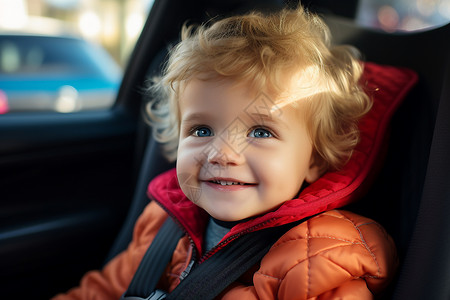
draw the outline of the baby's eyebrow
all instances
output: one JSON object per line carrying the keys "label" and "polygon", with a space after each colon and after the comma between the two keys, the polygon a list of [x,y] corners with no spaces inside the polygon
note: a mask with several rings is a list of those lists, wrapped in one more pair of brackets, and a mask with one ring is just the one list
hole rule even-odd
{"label": "baby's eyebrow", "polygon": [[204,113],[190,113],[189,115],[188,113],[186,117],[182,117],[182,121],[185,122],[191,122],[200,119],[204,119],[205,115]]}
{"label": "baby's eyebrow", "polygon": [[248,114],[252,119],[255,122],[262,125],[268,124],[266,125],[282,125],[288,128],[288,124],[284,122],[285,121],[280,118],[281,112],[280,110],[280,112],[268,113],[269,114],[259,113],[250,113]]}
{"label": "baby's eyebrow", "polygon": [[200,122],[206,122],[211,121],[212,117],[210,114],[203,112],[195,112],[193,113],[189,113],[185,116],[182,116],[181,119],[181,123],[190,124]]}

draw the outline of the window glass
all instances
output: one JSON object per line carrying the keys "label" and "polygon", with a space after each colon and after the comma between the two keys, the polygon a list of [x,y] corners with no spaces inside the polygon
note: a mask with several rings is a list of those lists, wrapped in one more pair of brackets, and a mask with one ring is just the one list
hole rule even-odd
{"label": "window glass", "polygon": [[363,25],[382,29],[389,32],[400,31],[412,31],[423,30],[434,27],[441,26],[450,22],[450,0],[360,0],[359,3],[357,17],[357,22]]}
{"label": "window glass", "polygon": [[122,79],[123,71],[153,3],[153,0],[0,0],[0,114],[30,111],[77,112],[77,111],[109,108],[113,104]]}

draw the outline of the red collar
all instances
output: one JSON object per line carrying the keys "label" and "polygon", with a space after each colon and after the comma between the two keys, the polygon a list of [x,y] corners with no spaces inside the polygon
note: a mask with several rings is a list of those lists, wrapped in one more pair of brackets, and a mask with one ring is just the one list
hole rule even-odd
{"label": "red collar", "polygon": [[[228,241],[244,233],[297,221],[310,216],[329,210],[341,207],[355,201],[364,189],[363,183],[367,183],[370,174],[379,156],[380,150],[383,145],[391,117],[407,94],[417,81],[417,75],[412,71],[407,69],[378,65],[371,63],[365,63],[363,80],[367,82],[366,87],[367,92],[373,99],[373,106],[371,110],[359,123],[361,139],[348,163],[340,171],[330,172],[325,174],[315,182],[303,190],[298,198],[286,202],[276,210],[237,225],[225,236],[223,240]],[[150,184],[148,190],[149,197],[160,203],[172,217],[176,219],[186,230],[201,252],[202,237],[208,215],[186,198],[179,187],[174,168],[156,177]]]}

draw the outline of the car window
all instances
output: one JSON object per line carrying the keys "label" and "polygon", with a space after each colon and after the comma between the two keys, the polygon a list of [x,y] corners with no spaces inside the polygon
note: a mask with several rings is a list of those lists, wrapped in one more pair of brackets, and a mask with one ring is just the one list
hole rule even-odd
{"label": "car window", "polygon": [[358,23],[367,26],[382,29],[389,32],[400,31],[416,31],[434,27],[441,26],[450,22],[450,0],[360,0],[356,19]]}
{"label": "car window", "polygon": [[79,0],[26,0],[0,1],[0,114],[43,111],[50,112],[73,112],[97,109],[109,109],[114,103],[129,56],[139,35],[154,0],[134,0],[130,1],[100,0],[85,1]]}

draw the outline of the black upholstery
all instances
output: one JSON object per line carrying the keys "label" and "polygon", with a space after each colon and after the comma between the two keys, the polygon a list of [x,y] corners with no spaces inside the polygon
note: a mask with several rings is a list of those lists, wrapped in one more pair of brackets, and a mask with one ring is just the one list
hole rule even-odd
{"label": "black upholstery", "polygon": [[450,299],[450,220],[447,216],[450,212],[450,164],[450,128],[449,124],[450,108],[450,24],[427,31],[412,33],[393,34],[359,27],[342,19],[331,17],[327,19],[336,43],[346,43],[356,46],[364,55],[365,60],[385,64],[407,67],[416,71],[419,76],[419,81],[393,119],[388,151],[384,166],[375,183],[365,198],[351,208],[382,223],[397,243],[402,264],[397,285],[393,286],[395,299]]}
{"label": "black upholstery", "polygon": [[433,136],[424,185],[422,197],[413,234],[408,247],[402,270],[395,294],[395,299],[450,299],[450,219],[448,215],[450,211],[450,157],[449,153],[450,145],[450,62],[448,59],[443,65],[446,69]]}

